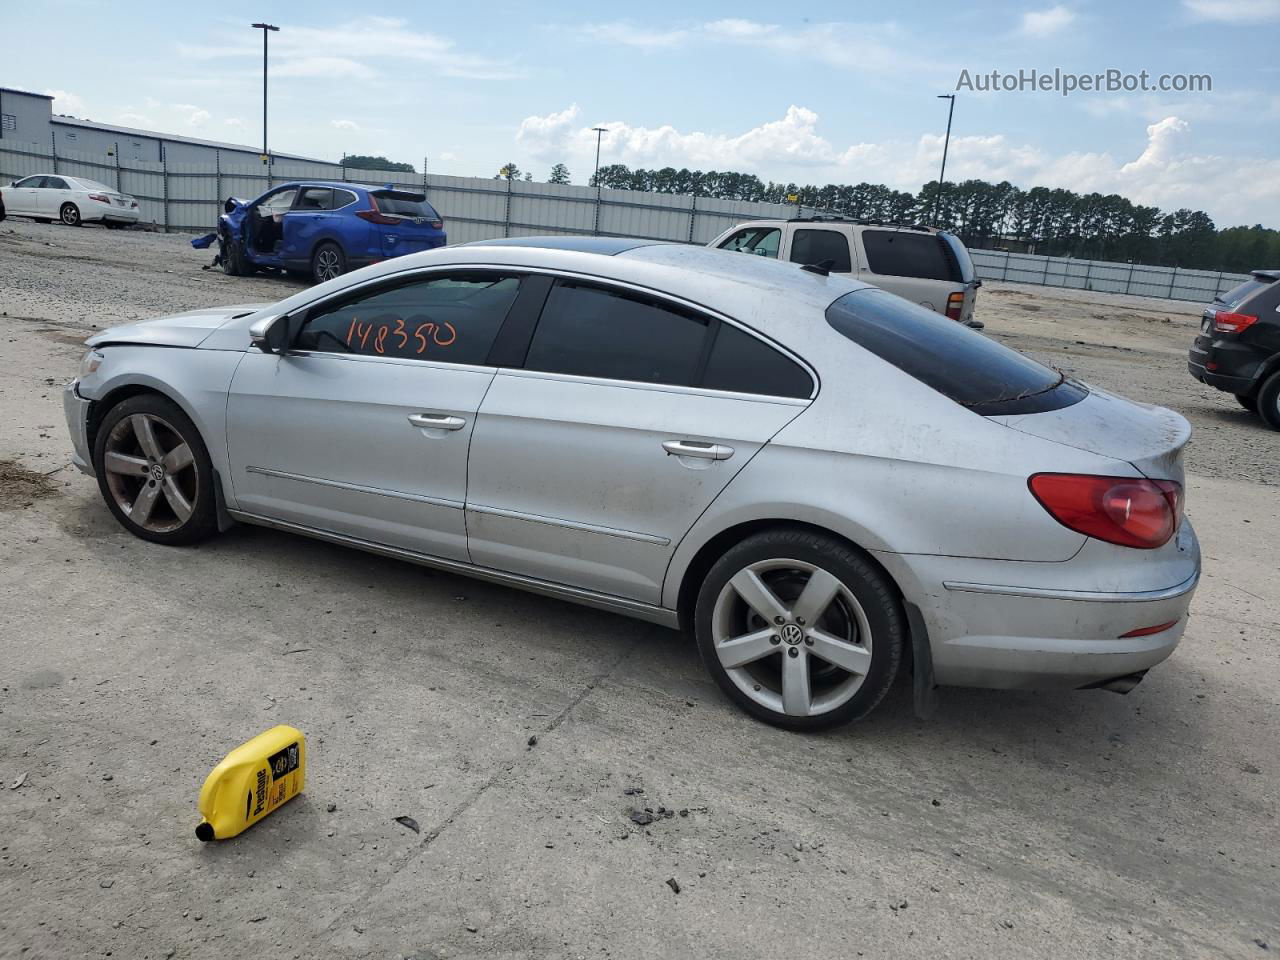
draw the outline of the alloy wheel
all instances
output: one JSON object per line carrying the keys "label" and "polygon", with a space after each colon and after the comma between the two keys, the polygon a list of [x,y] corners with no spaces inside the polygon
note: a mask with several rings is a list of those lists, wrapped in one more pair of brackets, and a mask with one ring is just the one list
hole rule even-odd
{"label": "alloy wheel", "polygon": [[829,571],[810,563],[793,559],[774,558],[751,563],[729,579],[718,595],[712,613],[711,629],[715,653],[733,683],[749,698],[766,709],[796,718],[825,714],[847,703],[862,685],[872,665],[872,636],[866,613],[849,588]]}
{"label": "alloy wheel", "polygon": [[70,226],[75,226],[79,223],[80,217],[77,208],[73,205],[68,203],[64,205],[61,211],[61,219],[64,224]]}
{"label": "alloy wheel", "polygon": [[105,443],[103,462],[108,489],[121,512],[137,525],[152,533],[166,533],[180,529],[192,515],[199,491],[199,477],[191,447],[171,424],[159,416],[147,413],[136,413],[123,418],[114,426]]}
{"label": "alloy wheel", "polygon": [[316,276],[322,282],[334,279],[340,275],[340,265],[338,253],[334,249],[327,247],[318,252],[316,259]]}

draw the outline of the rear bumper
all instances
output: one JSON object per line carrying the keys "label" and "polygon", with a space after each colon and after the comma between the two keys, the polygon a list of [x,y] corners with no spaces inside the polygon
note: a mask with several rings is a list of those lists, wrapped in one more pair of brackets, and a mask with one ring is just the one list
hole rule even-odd
{"label": "rear bumper", "polygon": [[140,212],[138,208],[124,208],[113,205],[109,206],[97,203],[89,203],[82,212],[82,219],[86,221],[97,221],[133,224],[138,222],[140,218]]}
{"label": "rear bumper", "polygon": [[[876,554],[920,611],[928,631],[935,679],[937,684],[1010,689],[1077,689],[1146,670],[1168,658],[1185,632],[1190,604],[1200,575],[1200,548],[1189,521],[1185,521],[1159,564],[1134,556],[1131,577],[1125,569],[1077,568],[1075,583],[1067,575],[1077,561],[1058,563],[983,562],[956,558]],[[1130,590],[1082,589],[1090,569],[1109,587],[1129,578],[1135,585]],[[1171,623],[1157,633],[1129,638],[1123,634]],[[1009,574],[1003,583],[993,580],[1000,573]]]}
{"label": "rear bumper", "polygon": [[1253,392],[1270,354],[1252,344],[1203,334],[1195,338],[1188,355],[1188,370],[1195,379],[1215,388],[1243,396]]}

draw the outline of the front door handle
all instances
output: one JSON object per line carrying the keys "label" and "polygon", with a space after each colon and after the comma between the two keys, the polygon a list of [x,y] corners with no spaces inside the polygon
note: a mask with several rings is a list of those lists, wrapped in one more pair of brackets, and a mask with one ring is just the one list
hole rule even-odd
{"label": "front door handle", "polygon": [[454,431],[462,428],[466,422],[463,418],[454,416],[437,414],[416,413],[408,415],[407,419],[413,425],[419,428]]}
{"label": "front door handle", "polygon": [[714,460],[726,460],[734,454],[734,448],[725,445],[686,440],[671,440],[663,443],[662,447],[669,455]]}

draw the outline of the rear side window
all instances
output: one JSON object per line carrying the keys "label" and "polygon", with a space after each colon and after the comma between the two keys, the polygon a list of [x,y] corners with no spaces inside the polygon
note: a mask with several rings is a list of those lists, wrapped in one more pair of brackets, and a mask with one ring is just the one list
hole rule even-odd
{"label": "rear side window", "polygon": [[935,235],[900,231],[866,230],[861,234],[869,268],[880,275],[920,278],[964,283],[955,255],[946,247],[946,241]]}
{"label": "rear side window", "polygon": [[519,290],[520,278],[514,275],[476,271],[422,279],[312,308],[295,344],[298,349],[482,365]]}
{"label": "rear side window", "polygon": [[819,264],[827,260],[832,261],[830,272],[847,273],[852,271],[851,259],[847,237],[843,232],[828,230],[796,229],[793,234],[790,258],[792,262],[803,264]]}
{"label": "rear side window", "polygon": [[549,294],[530,343],[524,368],[538,371],[670,385],[693,385],[710,325],[709,319],[661,305],[641,296],[586,284],[558,281]]}
{"label": "rear side window", "polygon": [[47,189],[53,189],[64,190],[69,189],[68,185],[65,180],[55,177],[45,176],[43,186]]}
{"label": "rear side window", "polygon": [[356,194],[350,191],[338,188],[335,188],[333,192],[333,209],[337,210],[356,202],[358,198]]}
{"label": "rear side window", "polygon": [[381,190],[369,192],[376,202],[379,212],[389,215],[432,220],[440,219],[434,208],[428,203],[423,195],[404,191]]}
{"label": "rear side window", "polygon": [[729,324],[720,322],[700,386],[705,388],[754,394],[805,399],[811,396],[813,389],[812,378],[801,366],[761,340]]}
{"label": "rear side window", "polygon": [[825,313],[829,324],[844,336],[923,383],[978,414],[987,416],[1032,413],[1062,408],[1085,398],[1087,391],[1058,372],[949,319],[881,290],[871,288],[847,294],[830,305]]}
{"label": "rear side window", "polygon": [[781,229],[766,227],[754,227],[740,230],[721,243],[719,248],[735,252],[742,252],[776,259],[779,252],[781,237]]}

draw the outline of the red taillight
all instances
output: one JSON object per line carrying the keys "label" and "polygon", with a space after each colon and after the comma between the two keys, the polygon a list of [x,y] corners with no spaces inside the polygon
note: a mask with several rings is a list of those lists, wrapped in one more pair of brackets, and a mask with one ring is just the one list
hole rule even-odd
{"label": "red taillight", "polygon": [[87,195],[89,199],[106,204],[110,204],[110,199],[106,195],[92,194]]}
{"label": "red taillight", "polygon": [[1086,475],[1041,473],[1029,478],[1029,487],[1034,496],[1055,519],[1070,529],[1107,542],[1143,549],[1153,549],[1163,545],[1174,535],[1181,517],[1183,500],[1181,485],[1171,481]]}
{"label": "red taillight", "polygon": [[1215,331],[1223,333],[1240,333],[1258,321],[1258,316],[1220,311],[1215,315]]}
{"label": "red taillight", "polygon": [[945,312],[945,316],[953,320],[959,320],[962,314],[964,302],[964,294],[959,292],[949,294]]}
{"label": "red taillight", "polygon": [[435,229],[443,229],[443,223],[442,219],[438,219],[430,221],[430,226]]}
{"label": "red taillight", "polygon": [[1148,636],[1164,632],[1177,624],[1178,620],[1176,620],[1132,630],[1120,635],[1118,639],[1135,638]]}

